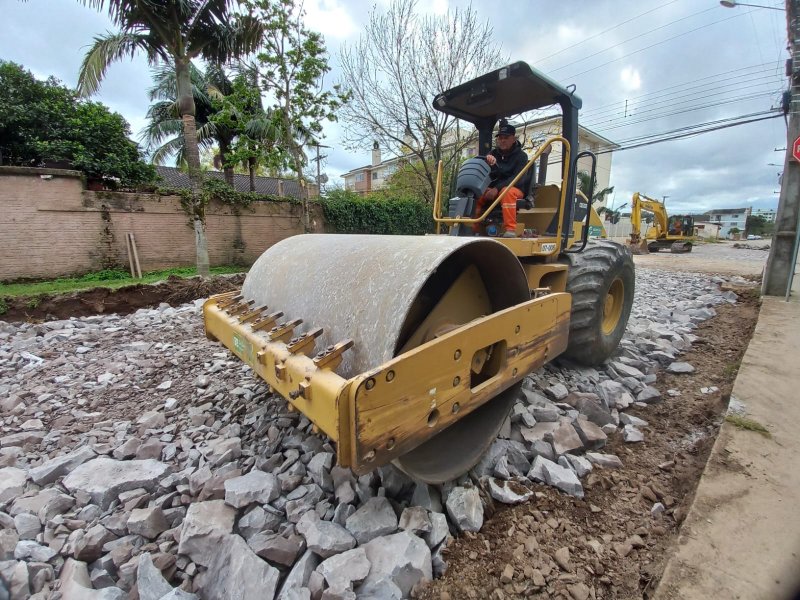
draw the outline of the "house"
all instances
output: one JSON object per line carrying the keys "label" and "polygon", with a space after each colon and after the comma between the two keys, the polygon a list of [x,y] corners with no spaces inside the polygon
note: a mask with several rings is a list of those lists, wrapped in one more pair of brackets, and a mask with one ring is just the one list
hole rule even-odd
{"label": "house", "polygon": [[[703,239],[719,239],[721,236],[720,232],[721,226],[719,223],[715,223],[695,220],[694,225],[697,231],[697,236]],[[704,214],[703,218],[705,218]]]}
{"label": "house", "polygon": [[751,213],[751,207],[745,208],[723,209],[710,210],[706,214],[706,221],[720,225],[719,236],[725,238],[730,237],[731,229],[738,229],[740,233],[745,231],[747,218]]}
{"label": "house", "polygon": [[[372,150],[371,163],[352,170],[342,175],[346,188],[363,194],[381,189],[391,175],[400,165],[409,160],[414,160],[413,155],[397,156],[383,159],[379,145],[376,141]],[[561,120],[560,116],[550,116],[528,121],[520,125],[515,124],[518,138],[528,154],[532,155],[532,148],[536,148],[549,137],[560,134]],[[595,152],[601,148],[617,148],[616,144],[583,126],[579,126],[579,142],[581,150],[590,150]],[[601,190],[609,186],[612,155],[612,151],[597,156],[596,182],[595,189]],[[555,145],[548,163],[547,183],[559,183],[561,179],[560,168],[560,145]],[[465,159],[478,155],[478,142],[476,134],[473,141],[465,147],[461,157]],[[579,160],[579,171],[591,171],[591,162],[587,157]],[[604,205],[600,202],[597,208]]]}
{"label": "house", "polygon": [[776,209],[756,209],[752,211],[752,216],[760,216],[765,218],[767,222],[774,223],[776,219],[776,215],[777,213]]}
{"label": "house", "polygon": [[[259,194],[298,198],[303,198],[302,190],[297,180],[281,178],[255,176],[255,192]],[[188,173],[178,168],[162,166],[156,166],[157,173],[163,179],[165,187],[180,189],[191,189]],[[250,192],[250,182],[249,175],[234,174],[234,188],[240,192]],[[220,171],[204,171],[204,177],[224,180],[224,173]],[[309,183],[306,187],[308,196],[312,198],[318,196],[317,186]]]}

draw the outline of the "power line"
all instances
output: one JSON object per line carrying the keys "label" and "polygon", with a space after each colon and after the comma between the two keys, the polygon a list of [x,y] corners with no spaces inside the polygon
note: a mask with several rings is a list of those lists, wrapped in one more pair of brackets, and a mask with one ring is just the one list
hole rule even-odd
{"label": "power line", "polygon": [[603,67],[633,55],[654,47],[703,29],[732,19],[738,18],[753,11],[749,11],[747,12],[742,12],[727,18],[712,22],[680,34],[671,37],[634,51],[596,66],[576,74],[570,76],[566,79],[571,79]]}
{"label": "power line", "polygon": [[534,64],[537,64],[543,62],[568,50],[573,49],[589,41],[590,41],[641,17],[673,4],[679,0],[672,0],[665,3],[661,3],[654,8],[604,30],[594,35],[584,39],[572,45],[561,49],[556,52],[541,59]]}
{"label": "power line", "polygon": [[[773,91],[777,83],[771,75],[768,80],[747,85],[731,84],[715,88],[710,88],[704,92],[697,92],[651,103],[640,103],[633,106],[629,104],[624,109],[618,108],[613,111],[606,111],[605,113],[595,114],[583,119],[585,123],[598,123],[623,119],[639,116],[665,109],[689,104],[699,101],[709,100],[713,98],[736,92],[769,86],[769,91]],[[764,78],[758,78],[750,81],[757,81]],[[715,92],[713,90],[724,90]]]}
{"label": "power line", "polygon": [[[636,119],[628,120],[624,118],[611,119],[607,121],[601,120],[588,123],[586,127],[598,127],[602,130],[609,130],[645,122],[661,118],[729,104],[735,102],[750,100],[763,97],[771,96],[777,92],[774,89],[767,91],[763,91],[730,98],[721,99],[714,102],[684,107],[680,110],[669,112],[670,107],[666,109],[653,109],[662,111],[642,119]],[[636,116],[640,117],[655,111],[643,111]],[[625,122],[614,125],[604,125],[604,123],[614,123],[621,120]],[[677,105],[673,108],[680,108]]]}
{"label": "power line", "polygon": [[637,35],[633,37],[596,52],[585,57],[551,70],[556,71],[561,70],[567,67],[584,61],[613,49],[629,42],[648,35],[652,33],[670,26],[674,24],[713,10],[717,10],[717,6],[711,6],[713,7],[680,18]]}
{"label": "power line", "polygon": [[682,133],[677,133],[673,135],[674,131],[662,132],[663,137],[639,143],[631,143],[627,141],[621,143],[616,147],[600,148],[595,154],[602,154],[632,149],[695,136],[714,131],[747,124],[781,117],[782,113],[775,111],[765,111],[762,113],[752,113],[755,114],[767,115],[709,127],[699,128],[707,124],[698,124],[696,129]]}
{"label": "power line", "polygon": [[[676,84],[651,92],[637,96],[632,97],[626,100],[635,101],[653,96],[657,98],[659,94],[677,88],[681,88],[687,86],[691,86],[686,89],[692,89],[692,87],[702,87],[707,84],[697,83],[710,79],[714,79],[726,75],[731,75],[717,82],[709,82],[709,84],[717,83],[745,76],[753,75],[753,73],[748,73],[740,75],[732,75],[732,74],[772,65],[780,67],[785,63],[782,59],[775,61],[734,69],[699,78],[695,78],[689,81]],[[617,103],[613,102],[593,108],[582,113],[582,115]]]}
{"label": "power line", "polygon": [[[784,83],[782,79],[776,77],[772,74],[765,74],[761,73],[727,79],[703,85],[689,87],[669,93],[654,96],[651,98],[639,100],[628,99],[617,101],[605,108],[588,110],[583,113],[591,118],[595,118],[616,112],[624,113],[627,108],[628,113],[637,110],[641,106],[651,107],[678,100],[701,98],[723,89],[734,87],[741,87],[742,85],[760,81],[760,85],[771,83],[778,85]],[[731,83],[725,82],[733,79]]]}

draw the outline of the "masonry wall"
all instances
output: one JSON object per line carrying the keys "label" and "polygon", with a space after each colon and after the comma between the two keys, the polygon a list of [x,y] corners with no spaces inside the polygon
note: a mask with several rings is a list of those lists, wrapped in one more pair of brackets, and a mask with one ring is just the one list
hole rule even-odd
{"label": "masonry wall", "polygon": [[[58,170],[0,167],[0,280],[65,276],[108,268],[127,268],[126,233],[134,233],[142,271],[196,264],[194,233],[179,198],[146,194],[86,191],[79,172]],[[207,208],[207,237],[211,265],[250,264],[267,248],[280,240],[303,232],[301,206],[287,203],[263,202],[238,211],[221,204],[213,204]],[[321,211],[317,205],[312,205],[312,223],[319,232],[323,227]]]}

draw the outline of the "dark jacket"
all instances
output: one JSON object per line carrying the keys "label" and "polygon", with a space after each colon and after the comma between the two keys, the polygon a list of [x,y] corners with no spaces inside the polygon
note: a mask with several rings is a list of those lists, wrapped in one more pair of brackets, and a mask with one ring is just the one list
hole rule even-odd
{"label": "dark jacket", "polygon": [[[518,140],[512,147],[507,155],[503,155],[498,148],[495,148],[489,153],[496,158],[497,162],[491,169],[491,186],[499,190],[508,185],[518,173],[522,170],[529,160],[527,155],[522,149],[521,145]],[[515,187],[519,188],[524,194],[529,190],[532,171],[532,167],[526,173],[517,183]]]}

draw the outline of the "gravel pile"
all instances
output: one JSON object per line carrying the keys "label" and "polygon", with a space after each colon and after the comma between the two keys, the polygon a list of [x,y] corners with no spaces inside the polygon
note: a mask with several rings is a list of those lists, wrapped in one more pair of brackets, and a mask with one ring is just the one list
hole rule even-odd
{"label": "gravel pile", "polygon": [[646,437],[648,422],[624,412],[631,406],[643,407],[662,400],[653,383],[660,368],[679,374],[693,369],[678,356],[692,344],[695,324],[715,316],[714,306],[737,298],[708,276],[638,269],[636,300],[627,332],[616,356],[600,369],[551,364],[525,379],[523,393],[497,440],[471,474],[438,487],[413,481],[390,464],[360,478],[335,465],[335,447],[313,432],[308,419],[291,411],[225,349],[203,337],[199,302],[173,309],[166,305],[123,317],[112,315],[33,324],[0,323],[0,598],[140,598],[144,600],[204,598],[327,599],[408,597],[414,587],[446,570],[443,552],[452,536],[481,529],[485,507],[495,501],[513,504],[531,499],[540,483],[582,498],[582,480],[597,470],[622,467],[620,459],[601,451],[610,435],[634,445]]}

